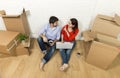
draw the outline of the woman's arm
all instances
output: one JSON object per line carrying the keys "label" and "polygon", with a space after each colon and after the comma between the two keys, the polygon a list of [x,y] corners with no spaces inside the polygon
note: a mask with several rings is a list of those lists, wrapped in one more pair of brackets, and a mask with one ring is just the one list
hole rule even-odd
{"label": "woman's arm", "polygon": [[63,34],[61,34],[61,42],[64,42],[63,38]]}
{"label": "woman's arm", "polygon": [[65,26],[64,30],[67,34],[68,37],[70,37],[70,35],[67,30]]}

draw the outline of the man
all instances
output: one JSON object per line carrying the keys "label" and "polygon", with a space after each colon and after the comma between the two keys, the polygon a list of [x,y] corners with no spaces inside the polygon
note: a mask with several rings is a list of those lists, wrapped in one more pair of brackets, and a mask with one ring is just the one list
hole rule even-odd
{"label": "man", "polygon": [[[55,44],[60,38],[61,29],[58,25],[58,23],[59,19],[57,17],[53,16],[51,16],[49,20],[49,23],[42,28],[39,33],[39,38],[37,40],[41,49],[41,51],[46,55],[42,58],[42,62],[40,64],[40,69],[43,70],[44,64],[48,62],[54,53],[56,48],[56,45]],[[49,48],[47,51],[46,45],[50,46],[49,47]]]}

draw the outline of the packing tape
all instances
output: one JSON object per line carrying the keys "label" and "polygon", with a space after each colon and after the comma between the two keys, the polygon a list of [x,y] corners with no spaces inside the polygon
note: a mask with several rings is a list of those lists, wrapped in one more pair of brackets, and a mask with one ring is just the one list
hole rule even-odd
{"label": "packing tape", "polygon": [[18,38],[18,40],[14,40],[14,44],[9,48],[8,47],[7,51],[10,51],[15,45],[16,47],[19,40]]}

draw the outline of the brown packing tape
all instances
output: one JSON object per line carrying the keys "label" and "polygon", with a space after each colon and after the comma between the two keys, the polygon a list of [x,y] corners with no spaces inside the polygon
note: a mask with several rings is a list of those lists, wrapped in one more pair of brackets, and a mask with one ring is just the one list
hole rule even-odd
{"label": "brown packing tape", "polygon": [[[19,32],[6,31],[0,30],[0,52],[8,54],[14,55],[14,49],[15,49],[17,45],[15,45],[19,43],[18,37],[19,35]],[[17,41],[17,42],[16,43],[16,41]]]}

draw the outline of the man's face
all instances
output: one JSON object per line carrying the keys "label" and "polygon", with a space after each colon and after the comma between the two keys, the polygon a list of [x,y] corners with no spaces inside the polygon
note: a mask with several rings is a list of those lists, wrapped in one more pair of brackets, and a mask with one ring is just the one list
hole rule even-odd
{"label": "man's face", "polygon": [[58,24],[58,21],[56,21],[53,25],[55,28]]}

